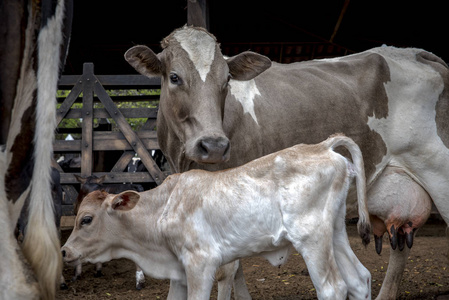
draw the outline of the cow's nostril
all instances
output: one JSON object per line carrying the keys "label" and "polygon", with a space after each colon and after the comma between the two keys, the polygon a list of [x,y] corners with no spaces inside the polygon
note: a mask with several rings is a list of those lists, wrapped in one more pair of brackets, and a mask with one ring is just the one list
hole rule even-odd
{"label": "cow's nostril", "polygon": [[62,256],[65,257],[66,255],[66,251],[64,250],[62,250]]}

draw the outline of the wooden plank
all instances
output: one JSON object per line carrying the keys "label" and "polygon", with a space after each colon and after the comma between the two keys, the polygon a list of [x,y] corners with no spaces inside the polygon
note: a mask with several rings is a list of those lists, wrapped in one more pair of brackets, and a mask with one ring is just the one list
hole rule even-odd
{"label": "wooden plank", "polygon": [[[119,111],[123,114],[125,118],[152,118],[157,119],[158,108],[120,108]],[[66,119],[75,119],[82,118],[82,109],[72,108],[65,116]],[[94,118],[110,118],[110,116],[106,109],[102,108],[95,108],[93,111]]]}
{"label": "wooden plank", "polygon": [[[134,150],[134,148],[126,139],[120,140],[103,140],[93,141],[92,151],[101,151],[124,150],[122,151],[130,150]],[[82,140],[63,141],[65,140],[56,140],[54,143],[54,152],[80,152],[82,149]],[[144,149],[161,149],[156,139],[142,139],[141,142]]]}
{"label": "wooden plank", "polygon": [[[142,182],[154,182],[153,177],[147,172],[134,172],[130,173],[126,172],[96,172],[92,174],[100,177],[106,175],[104,183],[112,183],[137,182],[135,183]],[[79,184],[79,183],[74,176],[75,175],[83,176],[79,173],[61,173],[61,184],[65,186],[70,186],[70,184]]]}
{"label": "wooden plank", "polygon": [[112,169],[111,172],[121,172],[125,171],[125,170],[133,157],[135,156],[135,152],[133,151],[125,151],[120,158],[116,163]]}
{"label": "wooden plank", "polygon": [[57,126],[62,121],[67,114],[73,104],[83,90],[84,86],[83,85],[82,77],[78,77],[77,81],[75,85],[57,111],[56,114]]}
{"label": "wooden plank", "polygon": [[89,63],[85,63],[83,66],[83,75],[82,80],[85,81],[83,92],[82,127],[81,158],[82,156],[81,165],[81,176],[85,177],[91,175],[93,163],[93,157],[92,153],[93,149],[93,139],[92,135],[93,129],[93,81],[95,80],[93,74],[93,64]]}
{"label": "wooden plank", "polygon": [[161,171],[152,158],[147,150],[147,148],[138,137],[136,133],[132,129],[124,117],[116,107],[111,99],[104,89],[100,82],[96,81],[94,87],[95,92],[102,102],[109,113],[113,118],[129,143],[133,148],[141,159],[143,163],[155,181],[158,185],[162,183],[165,178],[165,174]]}
{"label": "wooden plank", "polygon": [[[114,139],[112,140],[121,139],[126,139],[123,133],[121,132],[98,131],[93,133],[94,135],[94,140],[109,140]],[[157,131],[141,130],[135,133],[139,139],[157,139]]]}
{"label": "wooden plank", "polygon": [[[145,76],[141,75],[96,75],[97,78],[103,86],[125,86],[129,88],[133,87],[143,89],[160,88],[161,82],[160,77],[149,78]],[[63,89],[63,88],[67,88],[76,84],[80,76],[78,75],[62,75],[58,83],[58,86]]]}
{"label": "wooden plank", "polygon": [[[74,227],[75,221],[75,216],[69,215],[67,215],[63,214],[65,215],[61,217],[61,221],[60,224],[61,230],[70,230]],[[62,209],[66,211],[70,210],[70,208],[69,208],[65,208],[67,209]]]}

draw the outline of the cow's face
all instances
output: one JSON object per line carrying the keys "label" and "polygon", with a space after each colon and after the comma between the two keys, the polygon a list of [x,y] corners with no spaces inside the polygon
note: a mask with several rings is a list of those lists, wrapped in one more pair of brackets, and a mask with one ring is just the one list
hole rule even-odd
{"label": "cow's face", "polygon": [[[169,145],[168,147],[177,147],[180,153],[184,154],[186,159],[200,163],[220,163],[228,160],[230,153],[230,144],[222,125],[225,102],[228,90],[228,83],[231,78],[238,80],[250,80],[271,66],[271,62],[268,58],[252,52],[245,52],[228,59],[224,58],[214,37],[203,29],[191,27],[185,27],[175,31],[162,42],[163,52],[157,55],[146,46],[136,46],[128,50],[125,55],[125,59],[141,74],[151,77],[158,76],[162,78],[160,103],[158,121],[163,119],[164,124],[158,124],[158,137],[169,140],[173,139],[173,134],[177,138],[179,145]],[[174,153],[169,149],[161,149],[166,153]]]}
{"label": "cow's face", "polygon": [[91,263],[104,262],[111,260],[114,251],[123,238],[122,234],[126,233],[124,222],[120,215],[123,211],[127,211],[133,209],[141,197],[137,192],[129,191],[116,195],[107,193],[103,191],[94,191],[86,196],[81,204],[75,221],[75,225],[73,230],[65,245],[61,248],[63,259],[66,264],[75,266],[82,263],[89,262]]}

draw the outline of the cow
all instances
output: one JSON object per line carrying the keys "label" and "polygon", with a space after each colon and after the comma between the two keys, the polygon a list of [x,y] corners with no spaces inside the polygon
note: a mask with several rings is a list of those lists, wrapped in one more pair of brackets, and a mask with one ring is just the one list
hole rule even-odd
{"label": "cow", "polygon": [[[117,194],[124,191],[128,190],[132,190],[140,192],[144,191],[143,187],[138,184],[103,184],[104,180],[106,179],[106,175],[99,177],[92,175],[85,177],[80,176],[75,174],[76,180],[81,183],[80,189],[77,198],[75,202],[74,210],[74,214],[77,215],[80,205],[86,196],[90,193],[97,190],[103,190],[108,193]],[[145,278],[143,272],[140,267],[136,264],[136,289],[140,290],[144,287],[145,283]],[[76,267],[74,276],[72,279],[73,281],[78,280],[82,272],[82,265],[80,264]],[[96,266],[96,270],[95,277],[99,277],[102,276],[102,264],[98,263]]]}
{"label": "cow", "polygon": [[[209,299],[215,273],[219,266],[244,257],[261,255],[275,266],[280,266],[286,261],[293,246],[304,258],[319,299],[344,299],[348,296],[360,299],[370,299],[371,275],[357,258],[350,247],[345,228],[346,198],[350,183],[356,180],[359,219],[358,231],[364,245],[370,242],[370,225],[366,202],[366,190],[362,156],[359,148],[352,140],[342,135],[334,135],[320,144],[308,145],[300,144],[263,157],[236,168],[214,172],[195,170],[171,175],[158,187],[143,193],[127,191],[115,196],[99,191],[89,194],[82,203],[75,221],[75,226],[65,245],[61,249],[64,261],[75,266],[84,262],[102,262],[118,258],[128,258],[139,264],[146,273],[157,278],[169,278],[181,284],[174,295],[170,289],[168,299]],[[350,152],[353,162],[332,150],[341,145]]]}
{"label": "cow", "polygon": [[[389,166],[397,167],[426,191],[447,223],[449,219],[449,190],[446,178],[449,178],[449,128],[447,120],[449,103],[449,76],[447,64],[437,56],[421,49],[410,48],[380,47],[343,57],[286,64],[275,63],[263,56],[249,51],[227,58],[223,56],[216,38],[204,29],[185,26],[174,31],[161,42],[163,50],[157,55],[148,47],[141,45],[134,46],[125,53],[125,59],[140,73],[149,77],[161,77],[161,92],[157,123],[157,131],[159,144],[173,172],[182,172],[196,168],[211,170],[219,170],[241,165],[256,158],[299,143],[317,143],[333,133],[341,132],[352,138],[362,150],[369,189]],[[242,268],[238,268],[234,285],[241,287],[235,297],[250,299],[243,277]],[[348,209],[355,202],[352,188],[348,197]]]}
{"label": "cow", "polygon": [[[55,225],[57,229],[59,238],[61,235],[60,228],[60,224],[62,213],[62,202],[63,196],[62,187],[60,183],[60,174],[57,169],[52,167],[51,170],[51,190],[52,196]],[[28,222],[28,216],[29,198],[27,198],[22,208],[15,232],[16,237],[21,244],[25,235]]]}
{"label": "cow", "polygon": [[[56,92],[58,79],[67,53],[73,4],[71,0],[48,1],[5,0],[0,3],[0,186],[0,270],[0,299],[54,299],[57,285],[61,273],[62,261],[59,238],[55,223],[51,190],[51,167],[52,147],[56,122]],[[14,236],[14,231],[25,200],[29,197],[28,228],[21,248]]]}

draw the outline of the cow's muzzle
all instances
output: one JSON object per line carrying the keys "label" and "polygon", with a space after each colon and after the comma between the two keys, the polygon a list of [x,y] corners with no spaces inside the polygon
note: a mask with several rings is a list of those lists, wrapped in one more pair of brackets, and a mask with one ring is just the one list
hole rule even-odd
{"label": "cow's muzzle", "polygon": [[199,159],[196,161],[199,163],[207,163],[212,164],[225,162],[229,160],[230,154],[230,143],[228,138],[224,137],[207,137],[199,140],[195,148]]}

